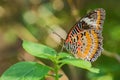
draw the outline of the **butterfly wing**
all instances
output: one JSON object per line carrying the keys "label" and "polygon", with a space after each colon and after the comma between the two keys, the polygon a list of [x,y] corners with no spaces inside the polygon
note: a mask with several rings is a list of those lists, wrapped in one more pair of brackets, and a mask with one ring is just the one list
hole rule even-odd
{"label": "butterfly wing", "polygon": [[86,15],[86,16],[81,19],[73,26],[68,34],[64,43],[64,47],[65,47],[67,51],[71,52],[76,58],[79,58],[85,60],[90,61],[92,62],[96,60],[98,56],[100,56],[101,53],[103,49],[102,46],[103,43],[102,42],[103,39],[102,34],[102,30],[105,17],[105,10],[100,8],[98,9],[97,9],[93,11],[92,11]]}

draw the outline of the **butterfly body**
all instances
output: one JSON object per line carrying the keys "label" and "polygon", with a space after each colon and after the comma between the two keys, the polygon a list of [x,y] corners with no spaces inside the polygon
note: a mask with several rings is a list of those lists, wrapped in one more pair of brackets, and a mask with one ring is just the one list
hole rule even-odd
{"label": "butterfly body", "polygon": [[98,9],[97,9],[93,11],[92,11],[89,13],[84,17],[79,20],[71,29],[68,34],[64,43],[64,48],[66,48],[66,50],[73,54],[76,58],[78,58],[92,62],[96,60],[98,56],[100,56],[101,53],[103,49],[102,47],[103,43],[102,42],[103,39],[102,34],[103,25],[105,17],[105,10],[101,8],[100,8]]}

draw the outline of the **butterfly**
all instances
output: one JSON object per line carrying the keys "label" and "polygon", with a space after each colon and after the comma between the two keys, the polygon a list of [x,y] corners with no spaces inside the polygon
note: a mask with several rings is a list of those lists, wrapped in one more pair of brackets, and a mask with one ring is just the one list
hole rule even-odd
{"label": "butterfly", "polygon": [[100,57],[102,50],[103,52],[103,46],[102,48],[103,43],[103,39],[102,34],[103,26],[105,18],[105,10],[101,8],[97,8],[99,9],[96,9],[90,12],[85,16],[83,17],[72,27],[67,35],[67,36],[64,43],[63,48],[64,48],[69,52],[71,53],[77,58],[91,62],[94,62],[98,57],[99,55]]}

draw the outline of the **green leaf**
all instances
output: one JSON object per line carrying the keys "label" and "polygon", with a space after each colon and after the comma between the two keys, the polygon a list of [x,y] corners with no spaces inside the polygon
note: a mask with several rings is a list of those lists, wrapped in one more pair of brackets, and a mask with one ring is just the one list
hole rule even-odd
{"label": "green leaf", "polygon": [[53,49],[44,45],[40,44],[27,41],[23,41],[23,48],[29,53],[34,56],[47,59],[52,58],[56,56],[57,52]]}
{"label": "green leaf", "polygon": [[94,73],[99,73],[101,71],[99,69],[95,68],[88,68],[88,70]]}
{"label": "green leaf", "polygon": [[71,54],[63,52],[59,52],[61,53],[58,53],[58,57],[61,58],[70,58],[68,59],[74,58]]}
{"label": "green leaf", "polygon": [[42,65],[35,62],[20,62],[12,66],[7,70],[2,74],[4,75],[2,75],[0,80],[39,80],[43,78],[48,72],[50,69],[49,67],[45,66]]}
{"label": "green leaf", "polygon": [[95,73],[99,73],[99,69],[93,68],[92,67],[91,63],[90,62],[78,59],[73,58],[75,59],[64,59],[60,61],[61,63],[68,64],[81,68],[86,69],[90,71]]}
{"label": "green leaf", "polygon": [[76,58],[72,59],[64,59],[60,61],[63,63],[68,64],[78,67],[87,69],[91,67],[91,63],[90,62],[78,59],[74,59]]}

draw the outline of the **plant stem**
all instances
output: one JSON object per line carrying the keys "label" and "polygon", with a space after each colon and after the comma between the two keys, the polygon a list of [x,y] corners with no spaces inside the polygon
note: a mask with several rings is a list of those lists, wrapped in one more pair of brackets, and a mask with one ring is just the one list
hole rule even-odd
{"label": "plant stem", "polygon": [[59,76],[58,72],[59,70],[58,65],[56,65],[55,70],[55,80],[59,80]]}
{"label": "plant stem", "polygon": [[59,80],[59,75],[58,70],[59,72],[59,66],[57,58],[56,61],[54,63],[54,68],[55,76],[55,80]]}

